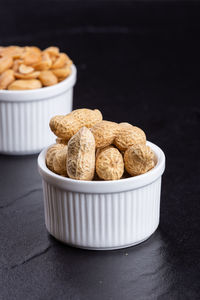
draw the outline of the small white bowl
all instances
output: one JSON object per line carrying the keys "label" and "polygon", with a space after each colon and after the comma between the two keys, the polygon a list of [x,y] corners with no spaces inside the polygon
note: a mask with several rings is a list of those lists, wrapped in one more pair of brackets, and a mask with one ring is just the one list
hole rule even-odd
{"label": "small white bowl", "polygon": [[72,64],[72,72],[70,76],[58,84],[48,87],[32,90],[14,91],[4,90],[0,90],[0,153],[11,154],[29,154],[38,152],[42,149],[55,142],[55,136],[49,129],[48,125],[51,117],[55,115],[71,113],[73,98],[73,87],[76,81],[76,67]]}
{"label": "small white bowl", "polygon": [[46,166],[45,162],[46,148],[39,154],[38,161],[39,172],[42,177],[44,198],[45,221],[48,232],[57,239],[69,245],[81,248],[97,250],[108,250],[128,247],[140,243],[150,237],[157,228],[159,223],[160,205],[161,177],[165,168],[165,156],[162,150],[153,143],[146,143],[151,147],[155,154],[156,166],[148,172],[142,175],[125,179],[110,181],[81,181],[59,176],[49,170]]}

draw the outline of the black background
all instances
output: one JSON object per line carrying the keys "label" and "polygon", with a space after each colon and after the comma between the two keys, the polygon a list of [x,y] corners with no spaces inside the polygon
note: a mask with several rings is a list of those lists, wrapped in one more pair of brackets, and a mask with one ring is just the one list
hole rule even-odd
{"label": "black background", "polygon": [[20,45],[35,44],[42,48],[56,44],[72,58],[78,69],[78,77],[74,92],[74,107],[100,108],[105,119],[120,122],[126,121],[144,129],[149,140],[160,146],[165,152],[167,161],[166,170],[163,177],[160,226],[156,233],[146,242],[138,246],[122,250],[106,252],[86,251],[71,248],[61,244],[47,234],[44,224],[41,181],[37,171],[36,156],[0,156],[0,299],[88,299],[112,299],[116,300],[153,299],[200,299],[200,182],[199,135],[200,115],[200,62],[199,58],[200,52],[199,40],[200,32],[200,3],[196,1],[185,2],[180,1],[69,1],[64,0],[28,1],[0,0],[0,45],[16,44]]}

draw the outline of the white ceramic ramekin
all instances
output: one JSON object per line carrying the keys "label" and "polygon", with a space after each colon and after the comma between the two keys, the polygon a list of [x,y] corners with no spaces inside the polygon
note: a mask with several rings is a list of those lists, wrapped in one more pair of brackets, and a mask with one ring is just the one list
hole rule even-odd
{"label": "white ceramic ramekin", "polygon": [[62,177],[53,173],[46,167],[45,160],[46,148],[41,152],[38,158],[38,166],[43,182],[45,221],[48,232],[60,241],[76,247],[99,250],[105,250],[123,248],[138,244],[150,237],[157,228],[159,223],[160,205],[161,177],[165,168],[165,156],[162,150],[153,143],[147,142],[154,152],[157,163],[153,169],[142,175],[130,178],[112,181],[80,181]]}
{"label": "white ceramic ramekin", "polygon": [[72,73],[68,78],[53,86],[34,90],[13,91],[5,90],[0,90],[0,152],[8,154],[26,154],[39,152],[42,149],[55,142],[55,135],[50,131],[48,126],[50,118],[55,115],[71,113],[73,98],[73,87],[76,81],[76,67],[72,64]]}

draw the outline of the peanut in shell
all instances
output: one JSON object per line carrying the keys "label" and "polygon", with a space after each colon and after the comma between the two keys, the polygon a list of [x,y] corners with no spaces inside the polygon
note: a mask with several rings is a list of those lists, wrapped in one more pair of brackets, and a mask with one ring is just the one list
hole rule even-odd
{"label": "peanut in shell", "polygon": [[68,140],[75,134],[80,130],[80,128],[84,127],[90,128],[100,121],[102,120],[102,115],[100,111],[95,109],[96,110],[84,109],[77,109],[68,114],[64,116],[56,116],[52,118],[51,117],[50,124],[49,124],[51,129],[57,137],[67,140]]}
{"label": "peanut in shell", "polygon": [[143,130],[137,127],[126,123],[126,125],[120,125],[119,123],[119,129],[116,137],[114,141],[115,146],[121,151],[125,151],[128,148],[133,145],[141,144],[145,144],[146,142],[146,136]]}
{"label": "peanut in shell", "polygon": [[124,172],[124,163],[122,155],[119,151],[119,150],[112,146],[108,146],[103,149],[102,148],[96,157],[96,172],[99,177],[100,178],[104,180],[117,180],[121,178]]}
{"label": "peanut in shell", "polygon": [[67,172],[69,177],[73,179],[82,180],[92,180],[94,176],[95,166],[95,142],[94,137],[89,129],[85,127],[83,127],[69,140],[68,144],[67,163]]}
{"label": "peanut in shell", "polygon": [[53,159],[53,168],[54,172],[62,176],[67,176],[67,164],[66,166],[67,158],[67,153],[68,147],[66,146],[64,146],[63,149],[56,151],[56,152]]}
{"label": "peanut in shell", "polygon": [[124,156],[125,170],[132,176],[143,174],[152,169],[155,165],[154,158],[154,154],[150,147],[145,145],[146,144],[140,144],[136,145],[132,145],[125,151]]}
{"label": "peanut in shell", "polygon": [[96,124],[91,128],[91,132],[93,133],[95,140],[96,148],[100,148],[105,147],[111,145],[114,141],[115,138],[118,131],[118,125],[117,123],[104,120],[102,120],[102,121]]}
{"label": "peanut in shell", "polygon": [[46,153],[46,164],[49,169],[54,172],[53,163],[54,157],[56,153],[57,152],[64,149],[65,145],[61,144],[56,144],[54,145],[49,148],[48,149]]}
{"label": "peanut in shell", "polygon": [[56,138],[56,143],[58,144],[62,144],[67,145],[68,144],[68,140],[63,139],[59,138]]}

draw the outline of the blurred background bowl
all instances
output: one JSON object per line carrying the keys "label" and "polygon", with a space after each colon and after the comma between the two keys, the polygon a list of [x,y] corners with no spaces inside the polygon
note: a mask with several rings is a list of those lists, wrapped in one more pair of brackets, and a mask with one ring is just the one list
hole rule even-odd
{"label": "blurred background bowl", "polygon": [[30,154],[39,152],[42,149],[55,141],[55,137],[49,128],[49,121],[52,116],[61,114],[62,115],[71,112],[73,103],[73,87],[76,81],[76,67],[72,64],[72,72],[70,76],[58,84],[48,87],[32,90],[13,91],[5,90],[0,91],[0,153],[11,154]]}

